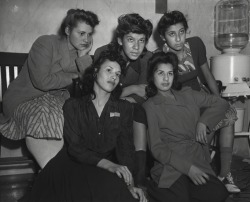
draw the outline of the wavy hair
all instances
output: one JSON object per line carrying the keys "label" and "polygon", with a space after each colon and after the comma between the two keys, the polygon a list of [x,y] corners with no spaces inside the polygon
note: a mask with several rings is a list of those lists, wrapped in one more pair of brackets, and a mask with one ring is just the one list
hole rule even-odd
{"label": "wavy hair", "polygon": [[[121,52],[122,51],[122,47],[118,44],[118,38],[123,39],[124,36],[129,33],[144,34],[146,38],[146,44],[152,34],[153,25],[152,24],[149,20],[146,20],[136,13],[129,13],[131,14],[127,14],[121,15],[118,19],[118,24],[116,28],[114,36],[112,41],[109,45],[111,49]],[[145,46],[142,55],[144,55],[147,50]]]}
{"label": "wavy hair", "polygon": [[95,26],[99,24],[99,20],[97,15],[90,11],[86,11],[82,9],[71,9],[67,11],[67,14],[65,18],[64,18],[58,31],[58,35],[62,37],[66,37],[65,28],[68,27],[72,30],[75,26],[76,27],[78,22],[84,22],[89,25],[93,28],[95,28]]}
{"label": "wavy hair", "polygon": [[175,10],[176,11],[166,12],[164,14],[159,21],[157,25],[157,30],[160,35],[163,36],[165,35],[165,33],[170,26],[180,23],[182,23],[184,27],[185,31],[187,31],[188,27],[187,19],[185,17],[182,12]]}
{"label": "wavy hair", "polygon": [[[121,69],[121,76],[124,76],[124,71],[126,64],[126,63],[122,56],[116,52],[109,50],[105,50],[107,51],[103,51],[100,56],[91,66],[86,69],[81,81],[82,85],[82,95],[91,95],[93,96],[93,100],[96,96],[96,95],[94,91],[94,83],[96,80],[96,73],[98,73],[102,64],[106,61],[108,60],[113,62],[117,62],[120,65]],[[111,95],[115,97],[117,99],[119,98],[122,92],[122,87],[119,82],[115,89],[111,92]]]}
{"label": "wavy hair", "polygon": [[154,78],[154,74],[158,68],[159,65],[162,64],[170,64],[173,66],[173,70],[174,78],[171,88],[175,90],[179,90],[181,89],[181,85],[178,81],[178,59],[176,54],[171,52],[166,52],[168,53],[162,52],[155,52],[152,57],[149,59],[148,63],[149,70],[148,68],[147,77],[148,85],[146,88],[146,93],[147,97],[152,97],[156,95],[158,91],[156,85],[155,87]]}

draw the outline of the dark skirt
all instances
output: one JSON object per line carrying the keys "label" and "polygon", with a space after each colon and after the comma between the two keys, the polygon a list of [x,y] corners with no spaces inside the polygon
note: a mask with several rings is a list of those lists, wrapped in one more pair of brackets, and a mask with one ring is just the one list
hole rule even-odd
{"label": "dark skirt", "polygon": [[71,160],[67,153],[65,146],[45,167],[38,175],[37,179],[36,179],[31,191],[18,201],[23,202],[91,202],[133,202],[137,201],[133,197],[123,179],[119,178],[117,175],[96,166],[84,164],[80,164]]}

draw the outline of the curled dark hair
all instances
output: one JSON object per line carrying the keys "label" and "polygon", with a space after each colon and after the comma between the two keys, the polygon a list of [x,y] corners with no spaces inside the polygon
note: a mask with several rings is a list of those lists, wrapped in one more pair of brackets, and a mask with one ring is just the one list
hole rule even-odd
{"label": "curled dark hair", "polygon": [[178,59],[176,54],[171,52],[163,53],[165,52],[157,52],[153,54],[153,56],[148,60],[149,67],[147,75],[148,86],[146,88],[146,93],[147,97],[152,97],[156,95],[157,93],[157,89],[154,82],[154,74],[158,68],[159,64],[170,64],[173,66],[173,70],[174,78],[173,83],[171,88],[175,90],[179,90],[181,89],[181,85],[178,81]]}
{"label": "curled dark hair", "polygon": [[[91,66],[86,69],[81,81],[82,85],[82,95],[93,95],[93,100],[96,96],[96,95],[93,88],[94,87],[94,83],[96,79],[96,73],[98,73],[102,64],[106,61],[108,60],[111,61],[116,62],[120,65],[121,69],[121,76],[124,76],[124,70],[126,66],[126,63],[122,56],[116,52],[109,50],[105,50],[107,51],[103,51],[100,56]],[[111,92],[111,96],[112,95],[117,99],[119,98],[122,92],[122,88],[119,82],[115,89]]]}
{"label": "curled dark hair", "polygon": [[[117,50],[117,51],[121,51],[122,49],[117,42],[118,38],[123,39],[124,35],[131,33],[142,34],[144,34],[146,38],[146,43],[147,43],[152,33],[153,26],[151,22],[148,20],[146,20],[136,13],[129,13],[131,14],[127,14],[121,15],[118,19],[118,24],[116,28],[114,38],[111,44],[111,46]],[[146,51],[146,48],[145,47],[143,53],[147,52]]]}
{"label": "curled dark hair", "polygon": [[184,28],[186,32],[188,28],[188,24],[186,19],[182,12],[176,10],[174,11],[168,12],[164,13],[164,14],[159,21],[157,26],[157,30],[160,35],[163,36],[165,35],[165,33],[170,26],[180,23],[182,23],[184,27]]}
{"label": "curled dark hair", "polygon": [[75,27],[76,27],[78,22],[84,22],[89,25],[93,28],[100,23],[97,15],[90,11],[86,11],[82,9],[71,9],[67,11],[67,14],[65,18],[64,18],[58,31],[58,34],[62,37],[63,37],[67,36],[65,32],[65,28],[68,27],[71,29]]}

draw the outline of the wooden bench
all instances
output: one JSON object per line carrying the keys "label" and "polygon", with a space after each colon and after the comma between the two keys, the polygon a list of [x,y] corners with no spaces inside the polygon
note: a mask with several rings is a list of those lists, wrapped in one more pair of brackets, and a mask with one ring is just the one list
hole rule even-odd
{"label": "wooden bench", "polygon": [[[10,140],[6,138],[0,134],[0,175],[18,174],[28,172],[33,172],[36,166],[33,159],[32,159],[31,155],[28,151],[24,140],[14,141],[15,140]],[[28,53],[20,53],[0,52],[0,113],[4,112],[3,111],[3,107],[2,102],[3,96],[7,89],[9,85],[18,75],[22,67],[28,56]]]}
{"label": "wooden bench", "polygon": [[0,52],[0,112],[1,114],[3,110],[2,105],[2,100],[3,96],[9,85],[11,81],[13,81],[17,76],[21,70],[22,67],[24,63],[27,58],[28,54],[26,53],[16,53],[4,52]]}

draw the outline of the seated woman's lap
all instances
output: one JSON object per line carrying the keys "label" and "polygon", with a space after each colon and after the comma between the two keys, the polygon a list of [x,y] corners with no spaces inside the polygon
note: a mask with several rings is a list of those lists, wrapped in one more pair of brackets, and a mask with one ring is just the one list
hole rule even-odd
{"label": "seated woman's lap", "polygon": [[148,194],[150,198],[150,201],[155,202],[162,202],[166,201],[171,202],[196,202],[194,201],[218,202],[223,201],[228,195],[228,193],[224,185],[215,177],[210,175],[210,179],[206,184],[202,185],[195,185],[187,176],[183,175],[168,189],[169,188],[158,188],[157,184],[154,182],[150,182],[148,188]]}
{"label": "seated woman's lap", "polygon": [[31,194],[31,199],[36,197],[45,198],[49,201],[53,195],[53,200],[60,201],[79,201],[79,200],[88,202],[89,201],[101,201],[112,202],[114,201],[121,202],[125,201],[132,202],[136,201],[131,194],[128,189],[123,179],[119,178],[117,175],[98,167],[84,164],[80,164],[70,159],[68,155],[65,146],[45,167],[41,172],[38,177],[33,187]]}

